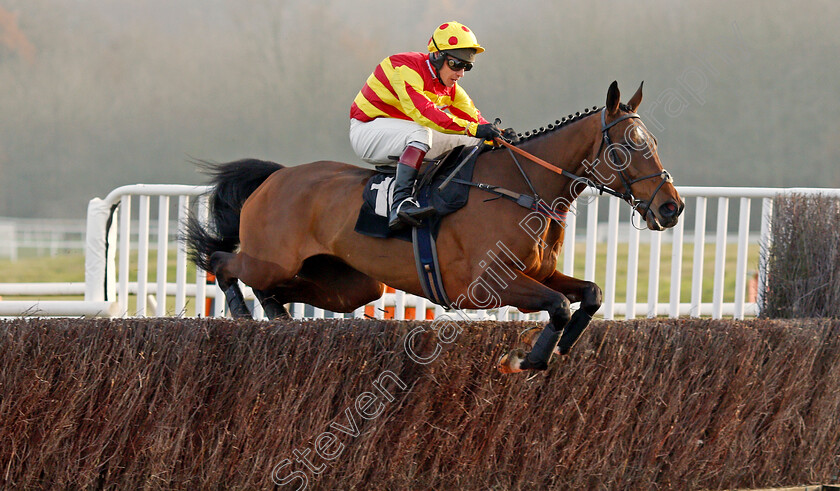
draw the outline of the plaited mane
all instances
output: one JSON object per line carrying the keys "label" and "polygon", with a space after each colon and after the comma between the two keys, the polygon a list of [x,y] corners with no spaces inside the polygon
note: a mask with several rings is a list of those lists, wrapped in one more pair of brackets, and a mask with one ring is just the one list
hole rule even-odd
{"label": "plaited mane", "polygon": [[[577,121],[598,113],[603,107],[594,106],[591,108],[587,108],[580,112],[580,111],[555,121],[555,123],[529,131],[518,134],[519,140],[517,145],[555,131]],[[630,108],[625,104],[621,103],[619,108],[623,111],[629,112]]]}

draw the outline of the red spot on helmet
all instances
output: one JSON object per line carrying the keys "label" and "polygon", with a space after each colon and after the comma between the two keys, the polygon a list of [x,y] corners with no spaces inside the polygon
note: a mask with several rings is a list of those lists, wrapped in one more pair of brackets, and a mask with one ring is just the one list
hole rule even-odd
{"label": "red spot on helmet", "polygon": [[466,32],[470,32],[470,31],[467,27],[462,25],[461,28]]}
{"label": "red spot on helmet", "polygon": [[458,38],[454,36],[451,36],[448,41],[450,46],[453,46],[458,44]]}
{"label": "red spot on helmet", "polygon": [[440,25],[438,29],[441,30],[447,29],[446,28],[450,25],[447,23],[443,23],[445,24]]}

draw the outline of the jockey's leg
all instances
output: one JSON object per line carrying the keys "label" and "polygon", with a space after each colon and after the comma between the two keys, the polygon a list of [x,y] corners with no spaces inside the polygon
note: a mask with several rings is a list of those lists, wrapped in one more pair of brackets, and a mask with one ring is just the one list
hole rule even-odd
{"label": "jockey's leg", "polygon": [[399,160],[394,188],[392,209],[389,218],[389,229],[396,230],[407,224],[415,227],[419,226],[423,219],[433,215],[435,211],[433,207],[429,206],[421,208],[414,197],[417,172],[426,154],[433,159],[438,157],[459,145],[478,145],[482,140],[464,135],[448,134],[431,131],[431,142],[413,141],[408,143]]}
{"label": "jockey's leg", "polygon": [[394,231],[409,225],[414,227],[419,226],[422,220],[434,214],[435,210],[432,206],[421,207],[414,196],[415,186],[418,170],[429,147],[422,142],[410,142],[400,156],[393,188],[393,198],[389,216],[389,228]]}
{"label": "jockey's leg", "polygon": [[393,165],[392,156],[399,156],[391,209],[389,215],[389,228],[396,229],[407,225],[418,226],[422,219],[434,213],[433,207],[420,208],[413,196],[417,172],[425,156],[436,158],[458,145],[475,145],[481,140],[463,135],[441,133],[412,121],[390,118],[378,118],[368,122],[352,120],[349,134],[352,147],[358,156],[366,162],[376,165]]}
{"label": "jockey's leg", "polygon": [[474,146],[483,143],[481,139],[464,135],[443,133],[432,130],[430,148],[427,155],[428,158],[433,159],[437,158],[447,152],[460,145],[467,146]]}

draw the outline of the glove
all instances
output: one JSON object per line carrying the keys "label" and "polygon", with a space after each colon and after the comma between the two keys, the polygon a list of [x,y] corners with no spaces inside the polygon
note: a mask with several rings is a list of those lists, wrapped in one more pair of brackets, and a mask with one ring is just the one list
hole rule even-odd
{"label": "glove", "polygon": [[518,143],[519,140],[517,132],[512,128],[505,128],[501,133],[501,137],[508,142],[513,144]]}
{"label": "glove", "polygon": [[489,123],[478,125],[475,135],[475,137],[485,140],[492,140],[498,137],[501,137],[501,132],[499,128],[493,124]]}

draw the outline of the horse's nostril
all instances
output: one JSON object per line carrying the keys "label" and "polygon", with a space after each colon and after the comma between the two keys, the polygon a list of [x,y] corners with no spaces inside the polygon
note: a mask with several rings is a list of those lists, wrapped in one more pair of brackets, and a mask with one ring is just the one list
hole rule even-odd
{"label": "horse's nostril", "polygon": [[680,208],[672,201],[661,205],[659,210],[662,217],[672,217],[678,214]]}

